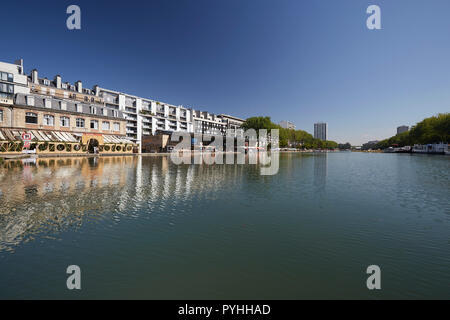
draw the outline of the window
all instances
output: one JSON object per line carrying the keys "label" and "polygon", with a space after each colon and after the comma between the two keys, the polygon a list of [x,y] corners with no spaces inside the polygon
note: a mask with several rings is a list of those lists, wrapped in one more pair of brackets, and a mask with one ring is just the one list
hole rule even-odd
{"label": "window", "polygon": [[55,125],[54,124],[54,116],[50,115],[44,115],[44,125],[51,126]]}
{"label": "window", "polygon": [[114,125],[114,131],[120,131],[120,123],[115,122]]}
{"label": "window", "polygon": [[67,110],[67,103],[64,101],[60,101],[59,104],[61,110]]}
{"label": "window", "polygon": [[60,116],[60,126],[63,127],[69,127],[70,121],[69,117],[62,116],[61,118]]}
{"label": "window", "polygon": [[110,130],[110,123],[105,121],[102,123],[102,130]]}
{"label": "window", "polygon": [[51,108],[51,99],[44,99],[45,108]]}
{"label": "window", "polygon": [[98,129],[98,121],[96,120],[91,120],[90,124],[90,128],[93,129]]}
{"label": "window", "polygon": [[96,107],[92,106],[88,107],[90,108],[90,113],[92,114],[96,114]]}
{"label": "window", "polygon": [[43,81],[44,85],[49,86],[50,85],[50,81],[48,79],[44,79]]}
{"label": "window", "polygon": [[102,114],[105,116],[109,115],[108,114],[108,110],[105,108],[102,109]]}
{"label": "window", "polygon": [[55,95],[55,89],[50,89],[50,95]]}
{"label": "window", "polygon": [[4,72],[0,72],[0,78],[1,80],[6,81],[13,82],[13,74]]}
{"label": "window", "polygon": [[79,128],[84,128],[85,126],[85,120],[82,118],[77,118],[76,121],[76,127]]}
{"label": "window", "polygon": [[0,83],[0,92],[7,93],[14,93],[14,85],[4,83]]}
{"label": "window", "polygon": [[76,111],[78,112],[82,112],[82,105],[80,104],[76,104]]}
{"label": "window", "polygon": [[0,110],[0,122],[3,122],[3,110]]}
{"label": "window", "polygon": [[35,101],[34,96],[27,96],[27,105],[30,106],[34,106],[35,102],[34,104]]}
{"label": "window", "polygon": [[38,118],[36,113],[27,112],[26,114],[25,121],[26,123],[33,124],[37,124],[38,122]]}
{"label": "window", "polygon": [[117,110],[113,110],[113,117],[118,117],[118,111]]}

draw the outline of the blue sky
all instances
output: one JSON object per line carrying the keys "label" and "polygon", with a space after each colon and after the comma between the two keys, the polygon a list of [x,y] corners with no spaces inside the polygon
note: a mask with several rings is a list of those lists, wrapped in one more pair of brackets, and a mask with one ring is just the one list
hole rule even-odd
{"label": "blue sky", "polygon": [[[313,133],[313,122],[326,121],[329,125],[329,139],[357,144],[394,135],[398,125],[411,125],[429,116],[450,110],[450,0],[415,1],[349,0],[335,1],[301,0],[238,0],[84,1],[43,1],[2,2],[2,22],[3,37],[0,43],[0,60],[10,62],[23,57],[27,73],[36,67],[41,75],[51,78],[60,73],[64,81],[82,80],[85,87],[100,86],[162,101],[245,118],[258,115],[271,116],[273,121],[290,120],[299,128]],[[382,30],[371,31],[366,28],[366,7],[374,3],[381,7]],[[81,7],[81,31],[71,31],[66,28],[66,7],[75,3]]]}

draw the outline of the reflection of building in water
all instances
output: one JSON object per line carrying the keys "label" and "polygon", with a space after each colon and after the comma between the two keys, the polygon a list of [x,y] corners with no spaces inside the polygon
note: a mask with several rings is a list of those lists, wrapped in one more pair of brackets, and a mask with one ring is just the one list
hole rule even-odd
{"label": "reflection of building in water", "polygon": [[314,155],[314,184],[318,189],[322,189],[324,188],[326,184],[327,172],[327,161],[328,153],[324,152],[326,153],[319,153]]}
{"label": "reflection of building in water", "polygon": [[37,159],[36,163],[28,163],[24,164],[20,161],[10,161],[3,163],[0,169],[0,217],[0,251],[6,248],[12,248],[36,234],[58,231],[66,227],[80,225],[84,219],[95,220],[112,218],[116,220],[125,215],[149,213],[156,209],[165,214],[174,214],[185,207],[185,201],[192,197],[209,199],[219,190],[223,192],[235,189],[244,179],[244,166],[232,165],[173,165],[168,156],[158,157],[111,157],[89,158],[47,158]]}

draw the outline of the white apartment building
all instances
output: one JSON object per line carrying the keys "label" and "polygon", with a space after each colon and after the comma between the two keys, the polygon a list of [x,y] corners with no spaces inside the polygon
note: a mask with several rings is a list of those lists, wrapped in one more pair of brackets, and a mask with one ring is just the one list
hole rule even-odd
{"label": "white apartment building", "polygon": [[124,116],[127,121],[127,136],[133,141],[140,144],[142,135],[153,135],[160,131],[168,131],[193,132],[192,114],[191,110],[182,106],[177,106],[161,102],[124,93],[95,86],[94,89],[96,95],[103,99],[106,105],[123,112]]}
{"label": "white apartment building", "polygon": [[328,134],[328,132],[327,123],[319,122],[321,123],[315,123],[314,126],[314,138],[317,139],[323,140],[327,140]]}
{"label": "white apartment building", "polygon": [[185,107],[181,105],[177,106],[166,103],[139,97],[95,86],[94,90],[99,97],[102,98],[106,105],[115,109],[122,111],[127,121],[127,135],[134,143],[141,144],[142,135],[154,135],[159,132],[183,132],[212,135],[225,135],[227,129],[235,136],[240,134],[239,128],[245,120],[233,116],[212,114],[206,111],[200,111]]}
{"label": "white apartment building", "polygon": [[14,95],[18,93],[28,94],[30,91],[28,86],[28,82],[27,75],[24,75],[23,60],[18,60],[13,64],[0,62],[0,98],[4,104],[12,104],[13,102]]}

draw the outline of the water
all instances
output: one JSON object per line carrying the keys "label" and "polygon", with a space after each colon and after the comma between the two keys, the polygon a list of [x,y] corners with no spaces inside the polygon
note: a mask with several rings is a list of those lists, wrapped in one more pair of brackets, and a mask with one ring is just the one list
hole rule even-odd
{"label": "water", "polygon": [[[291,299],[314,298],[361,299],[404,298],[450,298],[450,157],[400,154],[343,153],[324,154],[281,154],[279,174],[272,176],[260,176],[257,165],[174,165],[164,156],[46,159],[38,160],[37,165],[22,165],[18,162],[3,163],[0,167],[0,298],[54,298],[67,299],[90,298],[187,299]],[[73,264],[81,266],[82,289],[70,291],[66,289],[66,267]],[[370,292],[366,286],[366,267],[373,264],[380,265],[382,290]]]}

